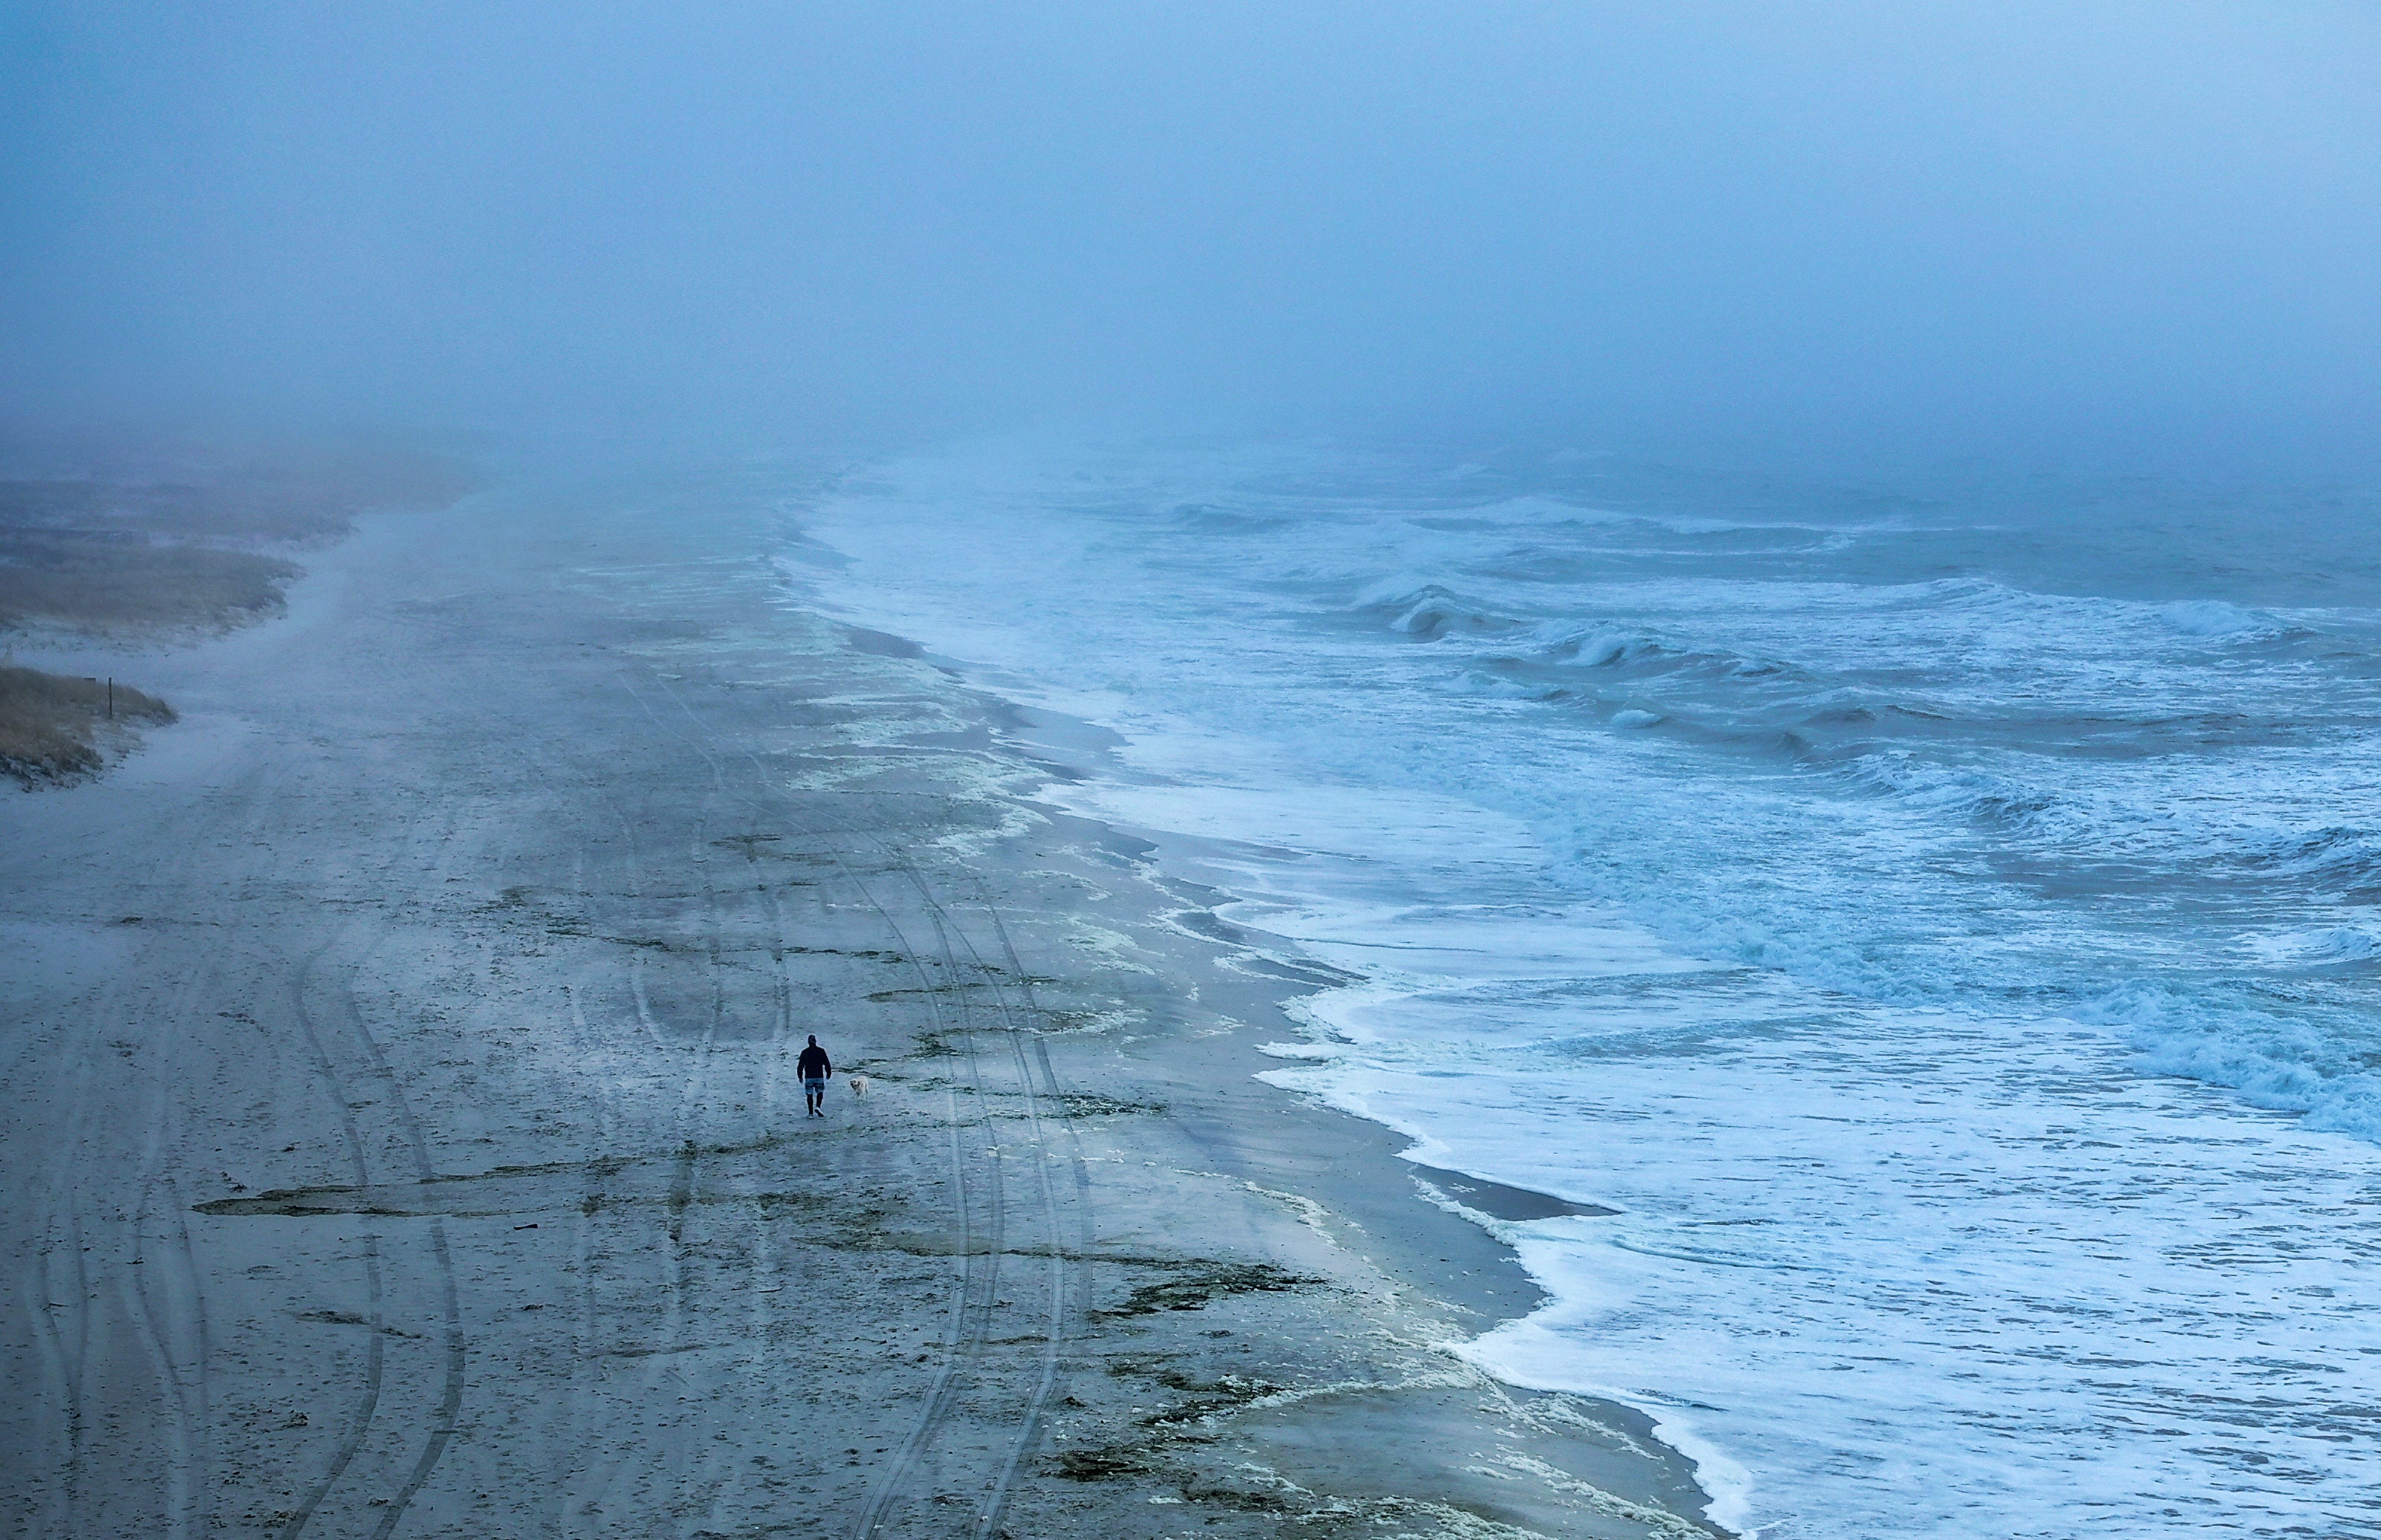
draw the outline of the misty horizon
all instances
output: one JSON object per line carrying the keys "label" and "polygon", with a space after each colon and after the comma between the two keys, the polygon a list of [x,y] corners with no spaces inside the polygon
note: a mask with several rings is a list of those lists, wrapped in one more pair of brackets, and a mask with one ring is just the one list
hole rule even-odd
{"label": "misty horizon", "polygon": [[843,1534],[867,1540],[1335,1536],[1970,1540],[2379,1534],[2381,1111],[2381,8],[2367,0],[1043,3],[24,2],[0,10],[0,1471],[11,1535]]}
{"label": "misty horizon", "polygon": [[663,7],[16,7],[6,30],[6,416],[20,430],[111,424],[268,432],[354,424],[700,448],[826,441],[880,444],[1063,424],[1104,431],[1409,435],[1819,459],[1979,455],[2033,464],[2355,475],[2371,451],[2381,311],[2366,275],[2381,238],[2381,18],[2363,6],[2289,6],[1226,7],[733,7],[692,20]]}

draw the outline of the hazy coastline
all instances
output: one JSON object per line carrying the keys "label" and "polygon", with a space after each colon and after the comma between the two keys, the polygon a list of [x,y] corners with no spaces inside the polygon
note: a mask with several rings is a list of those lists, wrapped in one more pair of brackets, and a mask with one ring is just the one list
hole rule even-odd
{"label": "hazy coastline", "polygon": [[[640,1533],[654,1522],[830,1534],[1685,1534],[1705,1500],[1635,1412],[1503,1387],[1446,1350],[1538,1299],[1505,1248],[1416,1187],[1393,1134],[1257,1083],[1283,999],[1318,983],[1220,923],[1132,838],[1043,804],[1067,732],[788,602],[763,510],[651,487],[380,518],[315,560],[285,617],[157,662],[183,719],[102,782],[5,801],[7,978],[9,1254],[24,1302],[5,1344],[12,1524],[36,1533],[161,1532]],[[789,1055],[812,1030],[873,1085],[803,1122]]]}
{"label": "hazy coastline", "polygon": [[[1801,0],[1082,4],[1054,0],[189,6],[21,0],[0,14],[0,1534],[852,1540],[1740,1534],[1744,1540],[2117,1540],[2381,1533],[2381,9],[2364,0]],[[793,1068],[813,1032],[849,1071],[810,1118]]]}

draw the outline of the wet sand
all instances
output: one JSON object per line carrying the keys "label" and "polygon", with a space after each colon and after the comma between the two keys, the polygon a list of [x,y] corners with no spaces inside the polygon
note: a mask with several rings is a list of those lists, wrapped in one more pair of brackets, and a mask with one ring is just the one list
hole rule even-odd
{"label": "wet sand", "polygon": [[[8,1302],[0,1337],[0,1515],[12,1535],[1703,1535],[1690,1472],[1622,1408],[1502,1387],[1445,1350],[1538,1299],[1508,1252],[1447,1202],[1500,1218],[1537,1217],[1553,1200],[1400,1161],[1398,1137],[1256,1082],[1286,999],[1324,978],[1225,926],[1135,838],[1035,800],[1066,768],[1065,725],[1032,721],[895,639],[850,631],[799,608],[774,568],[771,515],[641,493],[482,497],[441,515],[381,517],[311,563],[284,620],[147,665],[184,719],[98,784],[0,799],[0,992]],[[815,1032],[839,1064],[824,1118],[805,1118],[792,1057]]]}

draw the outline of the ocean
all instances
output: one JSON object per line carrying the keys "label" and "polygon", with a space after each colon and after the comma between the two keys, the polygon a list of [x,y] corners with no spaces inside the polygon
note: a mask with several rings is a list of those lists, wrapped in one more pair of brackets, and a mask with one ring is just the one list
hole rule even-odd
{"label": "ocean", "polygon": [[1644,1409],[1700,1468],[1719,1523],[1763,1540],[2381,1534],[2381,553],[2354,498],[1932,472],[1878,489],[1673,469],[1597,453],[1034,444],[1003,440],[866,467],[826,499],[788,499],[785,566],[804,603],[919,642],[984,689],[1119,734],[1102,773],[1048,794],[1091,814],[1178,836],[1235,922],[1286,939],[1356,981],[1308,999],[1267,1080],[1399,1130],[1418,1160],[1612,1211],[1492,1227],[1516,1245],[1548,1302],[1455,1349],[1512,1383],[1605,1396]]}

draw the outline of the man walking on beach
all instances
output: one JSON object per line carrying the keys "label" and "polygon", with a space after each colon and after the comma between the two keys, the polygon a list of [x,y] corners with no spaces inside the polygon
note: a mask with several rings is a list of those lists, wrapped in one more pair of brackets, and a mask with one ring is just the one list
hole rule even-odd
{"label": "man walking on beach", "polygon": [[808,1045],[798,1057],[797,1069],[804,1087],[807,1111],[810,1116],[824,1116],[823,1105],[826,1083],[833,1072],[828,1055],[819,1045],[815,1034],[808,1036]]}

